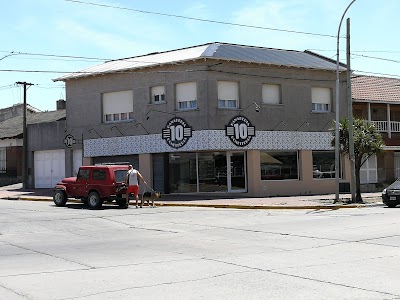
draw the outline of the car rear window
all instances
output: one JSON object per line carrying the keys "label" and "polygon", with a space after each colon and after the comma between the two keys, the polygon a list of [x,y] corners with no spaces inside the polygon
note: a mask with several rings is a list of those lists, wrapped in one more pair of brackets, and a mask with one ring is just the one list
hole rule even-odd
{"label": "car rear window", "polygon": [[127,170],[116,170],[115,172],[114,170],[115,178],[116,182],[123,182],[125,181],[126,173],[127,175]]}

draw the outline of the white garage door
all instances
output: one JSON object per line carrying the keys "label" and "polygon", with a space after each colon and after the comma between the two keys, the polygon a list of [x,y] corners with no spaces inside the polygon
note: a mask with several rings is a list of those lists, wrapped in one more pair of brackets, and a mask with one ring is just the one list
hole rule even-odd
{"label": "white garage door", "polygon": [[60,181],[65,177],[65,150],[49,150],[47,151],[38,151],[34,152],[34,159],[35,181],[35,188],[52,188]]}
{"label": "white garage door", "polygon": [[73,150],[73,172],[72,176],[77,176],[78,170],[79,172],[79,167],[83,166],[82,165],[82,150]]}

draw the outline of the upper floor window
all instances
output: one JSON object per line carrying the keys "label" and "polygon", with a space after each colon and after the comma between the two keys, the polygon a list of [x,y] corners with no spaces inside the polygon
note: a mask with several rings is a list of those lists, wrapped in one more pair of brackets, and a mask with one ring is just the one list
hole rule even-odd
{"label": "upper floor window", "polygon": [[238,82],[226,81],[218,81],[218,108],[238,108],[239,96],[239,84]]}
{"label": "upper floor window", "polygon": [[184,83],[180,83],[176,84],[176,96],[177,106],[178,110],[182,110],[197,109],[197,86],[196,82],[188,82]]}
{"label": "upper floor window", "polygon": [[332,93],[330,88],[314,87],[311,88],[312,104],[312,111],[315,112],[331,112]]}
{"label": "upper floor window", "polygon": [[103,107],[103,119],[105,123],[112,122],[116,122],[133,120],[133,93],[132,89],[127,91],[124,91],[105,93],[104,92],[102,101]]}
{"label": "upper floor window", "polygon": [[263,84],[262,87],[262,102],[266,104],[281,104],[281,86],[277,84]]}
{"label": "upper floor window", "polygon": [[151,103],[156,104],[160,103],[164,103],[166,101],[165,94],[165,86],[153,86],[155,87],[151,87]]}

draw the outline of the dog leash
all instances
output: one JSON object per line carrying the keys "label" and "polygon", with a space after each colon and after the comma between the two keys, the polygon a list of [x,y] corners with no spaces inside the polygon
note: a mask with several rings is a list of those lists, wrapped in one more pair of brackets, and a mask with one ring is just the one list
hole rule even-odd
{"label": "dog leash", "polygon": [[149,186],[146,182],[144,182],[147,187],[153,192],[155,192],[155,190]]}

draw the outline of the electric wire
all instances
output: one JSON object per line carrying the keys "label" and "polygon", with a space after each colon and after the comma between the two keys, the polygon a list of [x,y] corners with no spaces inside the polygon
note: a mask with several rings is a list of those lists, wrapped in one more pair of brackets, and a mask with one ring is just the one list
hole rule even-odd
{"label": "electric wire", "polygon": [[67,2],[72,2],[74,3],[88,5],[114,9],[124,10],[137,12],[145,14],[150,14],[163,16],[170,17],[185,19],[202,22],[214,23],[218,24],[234,26],[250,28],[255,29],[275,31],[290,33],[297,34],[317,36],[323,37],[336,38],[336,36],[327,34],[323,34],[307,32],[291,30],[280,29],[276,28],[259,26],[242,24],[230,22],[219,21],[215,20],[198,18],[179,15],[150,11],[143,10],[124,7],[95,3],[75,0],[64,0]]}
{"label": "electric wire", "polygon": [[362,57],[366,58],[379,60],[392,62],[396,63],[400,63],[400,60],[389,59],[380,57],[377,57],[364,55],[352,53],[351,55],[353,55],[358,57]]}

